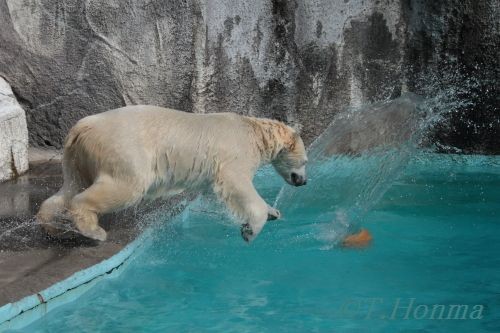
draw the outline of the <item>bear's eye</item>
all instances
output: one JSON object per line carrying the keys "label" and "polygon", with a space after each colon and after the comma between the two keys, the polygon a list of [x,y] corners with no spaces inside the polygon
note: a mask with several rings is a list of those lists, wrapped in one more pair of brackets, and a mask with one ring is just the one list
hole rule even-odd
{"label": "bear's eye", "polygon": [[288,154],[290,152],[288,148],[285,147],[281,149],[278,154],[279,155],[283,156],[284,155]]}

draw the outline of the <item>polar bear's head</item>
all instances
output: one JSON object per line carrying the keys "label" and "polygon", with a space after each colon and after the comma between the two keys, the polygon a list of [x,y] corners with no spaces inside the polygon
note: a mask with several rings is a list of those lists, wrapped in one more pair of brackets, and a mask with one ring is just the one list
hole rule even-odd
{"label": "polar bear's head", "polygon": [[272,162],[273,165],[276,170],[283,178],[289,184],[296,186],[301,186],[307,184],[306,165],[308,160],[304,144],[299,134],[293,129],[287,126],[286,127],[287,129],[284,134],[283,143],[283,148],[278,153]]}

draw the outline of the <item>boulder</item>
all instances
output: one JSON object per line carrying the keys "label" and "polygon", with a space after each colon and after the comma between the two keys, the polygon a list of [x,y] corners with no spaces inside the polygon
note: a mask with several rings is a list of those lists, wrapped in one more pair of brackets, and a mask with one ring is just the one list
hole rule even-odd
{"label": "boulder", "polygon": [[4,79],[0,77],[0,181],[2,181],[13,178],[23,173],[28,170],[28,133],[25,113],[17,101],[9,85]]}

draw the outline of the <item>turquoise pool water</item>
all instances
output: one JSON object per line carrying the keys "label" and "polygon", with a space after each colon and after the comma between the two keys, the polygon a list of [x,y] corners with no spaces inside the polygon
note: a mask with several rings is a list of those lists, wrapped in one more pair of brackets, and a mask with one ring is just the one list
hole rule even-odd
{"label": "turquoise pool water", "polygon": [[[242,241],[238,228],[211,200],[197,200],[180,216],[170,223],[162,223],[148,247],[138,254],[119,277],[102,282],[74,302],[58,308],[22,331],[33,332],[360,332],[500,332],[500,157],[464,156],[424,154],[407,164],[396,179],[386,179],[375,186],[360,186],[343,180],[340,166],[335,174],[326,168],[312,174],[309,184],[301,190],[286,189],[277,202],[284,219],[269,223],[255,242],[249,245]],[[362,226],[371,232],[374,239],[371,246],[361,250],[339,248],[337,229],[345,217],[349,228]],[[283,183],[270,169],[264,169],[255,180],[260,193],[270,202],[274,201]],[[357,164],[355,157],[342,162],[344,171]]]}

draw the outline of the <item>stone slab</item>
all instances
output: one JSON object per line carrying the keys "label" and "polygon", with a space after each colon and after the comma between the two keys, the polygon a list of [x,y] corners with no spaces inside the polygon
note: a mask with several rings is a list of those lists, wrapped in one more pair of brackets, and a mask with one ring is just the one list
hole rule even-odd
{"label": "stone slab", "polygon": [[17,101],[9,85],[4,79],[0,77],[0,182],[9,179],[13,178],[27,171],[28,167],[28,133],[25,113]]}

